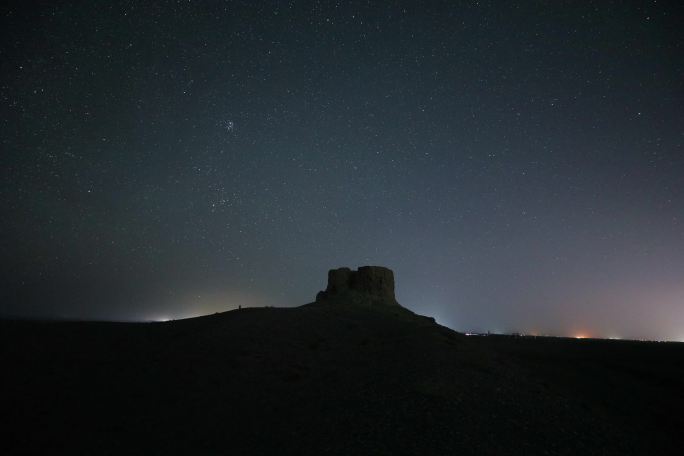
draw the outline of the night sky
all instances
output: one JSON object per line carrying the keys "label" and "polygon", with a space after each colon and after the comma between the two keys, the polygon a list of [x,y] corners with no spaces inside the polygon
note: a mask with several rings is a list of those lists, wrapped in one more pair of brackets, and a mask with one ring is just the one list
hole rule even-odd
{"label": "night sky", "polygon": [[458,1],[422,2],[87,2],[18,2],[2,8],[0,60],[0,252],[1,262],[0,315],[11,316],[131,320],[174,319],[249,306],[292,306],[310,302],[325,283],[328,268],[380,264],[394,269],[399,303],[460,331],[517,331],[563,335],[684,340],[684,10],[680,2]]}

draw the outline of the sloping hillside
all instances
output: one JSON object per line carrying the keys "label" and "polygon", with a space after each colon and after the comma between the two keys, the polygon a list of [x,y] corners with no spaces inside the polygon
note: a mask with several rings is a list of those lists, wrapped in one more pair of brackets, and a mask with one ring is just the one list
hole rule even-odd
{"label": "sloping hillside", "polygon": [[5,379],[3,412],[12,418],[2,443],[7,449],[46,453],[170,454],[642,454],[644,439],[613,419],[605,409],[579,399],[576,392],[536,374],[528,365],[482,338],[468,338],[398,306],[392,307],[317,303],[295,308],[246,309],[187,320],[148,324],[2,322],[1,344]]}

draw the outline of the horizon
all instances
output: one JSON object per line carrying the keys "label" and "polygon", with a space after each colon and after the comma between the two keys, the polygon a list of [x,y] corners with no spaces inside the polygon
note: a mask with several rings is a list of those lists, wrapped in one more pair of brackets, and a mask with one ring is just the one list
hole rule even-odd
{"label": "horizon", "polygon": [[[495,330],[484,328],[472,328],[468,329],[448,326],[435,319],[436,323],[467,336],[496,336],[558,338],[582,340],[591,340],[637,342],[672,343],[684,343],[684,339],[659,339],[635,338],[628,335],[624,337],[613,334],[609,336],[584,331],[576,332],[550,332],[514,329],[504,330]],[[152,316],[145,318],[117,319],[90,319],[64,315],[60,316],[48,316],[36,317],[0,314],[0,320],[37,322],[94,323],[166,323],[213,316],[235,311],[251,309],[291,309],[312,303],[308,303],[297,306],[288,307],[276,306],[236,306],[209,313],[193,314],[178,316]],[[430,317],[435,317],[431,315],[424,315]]]}

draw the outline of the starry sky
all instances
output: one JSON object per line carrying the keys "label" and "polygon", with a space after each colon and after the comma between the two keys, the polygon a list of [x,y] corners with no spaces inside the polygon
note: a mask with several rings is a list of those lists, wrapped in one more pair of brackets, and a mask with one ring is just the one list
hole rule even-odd
{"label": "starry sky", "polygon": [[247,306],[292,306],[310,302],[325,285],[327,270],[338,266],[384,265],[394,269],[400,303],[460,331],[495,331],[684,340],[684,9],[678,1],[571,1],[317,2],[147,1],[23,2],[1,7],[0,100],[1,316],[134,320],[180,318]]}

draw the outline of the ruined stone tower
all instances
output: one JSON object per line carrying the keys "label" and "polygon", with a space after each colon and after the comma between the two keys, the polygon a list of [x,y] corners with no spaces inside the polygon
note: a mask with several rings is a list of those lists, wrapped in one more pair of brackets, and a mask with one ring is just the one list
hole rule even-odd
{"label": "ruined stone tower", "polygon": [[378,266],[364,266],[355,271],[345,267],[328,271],[328,282],[326,290],[318,293],[316,297],[316,302],[345,301],[352,303],[362,303],[384,305],[399,305],[395,299],[394,288],[394,276],[392,270]]}

